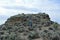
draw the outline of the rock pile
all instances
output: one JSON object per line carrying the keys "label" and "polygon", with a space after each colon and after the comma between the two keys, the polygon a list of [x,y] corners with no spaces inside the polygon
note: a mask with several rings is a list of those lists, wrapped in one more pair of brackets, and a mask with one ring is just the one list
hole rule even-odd
{"label": "rock pile", "polygon": [[21,13],[23,14],[17,14],[19,15],[12,16],[9,18],[7,20],[4,24],[0,26],[0,40],[60,40],[60,31],[59,33],[60,29],[60,25],[57,23],[50,20],[49,15],[44,13],[32,14],[27,14]]}

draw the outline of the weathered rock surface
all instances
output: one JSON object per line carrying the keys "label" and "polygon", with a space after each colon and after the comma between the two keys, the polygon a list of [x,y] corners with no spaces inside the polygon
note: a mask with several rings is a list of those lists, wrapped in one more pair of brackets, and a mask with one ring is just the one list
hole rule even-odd
{"label": "weathered rock surface", "polygon": [[6,22],[0,26],[0,40],[60,40],[60,25],[58,23],[51,21],[48,14],[43,13],[39,13],[37,14],[20,14],[13,16],[12,16],[9,18],[8,18]]}

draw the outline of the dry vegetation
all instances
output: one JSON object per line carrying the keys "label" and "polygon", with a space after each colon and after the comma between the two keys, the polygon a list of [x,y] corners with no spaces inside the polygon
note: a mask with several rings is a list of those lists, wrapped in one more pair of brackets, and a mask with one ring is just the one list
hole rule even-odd
{"label": "dry vegetation", "polygon": [[60,25],[57,23],[50,20],[49,15],[44,13],[32,14],[26,14],[22,13],[24,14],[20,14],[13,16],[12,16],[9,18],[8,18],[6,22],[0,26],[0,40],[60,40]]}

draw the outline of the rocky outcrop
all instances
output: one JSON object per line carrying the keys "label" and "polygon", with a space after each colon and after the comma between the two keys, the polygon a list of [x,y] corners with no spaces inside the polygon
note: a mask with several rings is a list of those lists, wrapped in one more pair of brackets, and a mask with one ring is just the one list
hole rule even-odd
{"label": "rocky outcrop", "polygon": [[21,13],[23,14],[17,14],[19,15],[12,16],[9,18],[7,20],[4,24],[0,26],[0,40],[60,40],[60,31],[59,33],[60,29],[60,25],[57,23],[50,20],[49,15],[44,13],[32,14],[27,14]]}

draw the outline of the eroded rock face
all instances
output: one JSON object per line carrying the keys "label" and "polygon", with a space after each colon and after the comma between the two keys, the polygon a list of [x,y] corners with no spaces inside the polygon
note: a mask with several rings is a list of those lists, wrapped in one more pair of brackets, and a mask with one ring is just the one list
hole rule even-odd
{"label": "eroded rock face", "polygon": [[37,14],[20,14],[13,16],[12,16],[6,20],[8,21],[4,22],[6,23],[0,26],[0,40],[60,40],[60,31],[59,33],[60,29],[57,28],[59,28],[59,24],[54,22],[50,20],[49,15],[44,13],[39,13]]}

